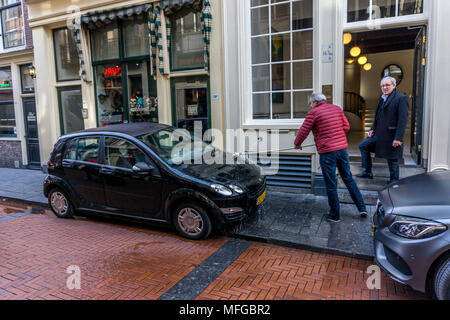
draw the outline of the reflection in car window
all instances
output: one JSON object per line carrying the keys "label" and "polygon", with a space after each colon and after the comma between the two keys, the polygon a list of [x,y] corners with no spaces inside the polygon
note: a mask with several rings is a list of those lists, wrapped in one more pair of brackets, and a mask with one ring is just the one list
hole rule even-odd
{"label": "reflection in car window", "polygon": [[[207,144],[200,140],[187,134],[185,134],[181,131],[172,129],[164,129],[155,133],[143,135],[138,137],[137,138],[148,146],[166,162],[171,166],[182,163],[185,164],[191,164],[195,162],[195,160],[203,157],[203,152],[209,148]],[[201,146],[201,148],[195,148],[195,146]],[[183,147],[185,144],[187,147]],[[183,152],[187,150],[189,152]]]}
{"label": "reflection in car window", "polygon": [[99,143],[99,138],[81,138],[78,143],[77,154],[77,160],[81,161],[94,163],[98,163]]}
{"label": "reflection in car window", "polygon": [[76,160],[76,152],[78,139],[72,139],[67,145],[66,151],[65,151],[63,159],[74,160]]}
{"label": "reflection in car window", "polygon": [[146,158],[145,154],[140,151],[136,146],[122,139],[110,138],[105,139],[105,164],[107,165],[121,168],[132,169],[133,166],[138,163],[146,162]]}

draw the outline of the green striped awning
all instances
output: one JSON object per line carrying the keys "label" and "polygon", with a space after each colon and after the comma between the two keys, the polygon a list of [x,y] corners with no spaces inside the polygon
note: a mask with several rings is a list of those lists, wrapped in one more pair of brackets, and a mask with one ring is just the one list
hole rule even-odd
{"label": "green striped awning", "polygon": [[119,19],[129,19],[133,18],[137,16],[143,16],[147,17],[147,14],[153,6],[150,4],[143,4],[130,7],[119,8],[107,10],[95,11],[88,12],[88,13],[81,16],[81,23],[86,26],[90,29],[95,29],[100,28]]}
{"label": "green striped awning", "polygon": [[156,5],[158,8],[163,9],[165,13],[167,16],[178,12],[181,10],[186,9],[192,10],[196,12],[200,12],[202,10],[203,2],[202,0],[163,0]]}

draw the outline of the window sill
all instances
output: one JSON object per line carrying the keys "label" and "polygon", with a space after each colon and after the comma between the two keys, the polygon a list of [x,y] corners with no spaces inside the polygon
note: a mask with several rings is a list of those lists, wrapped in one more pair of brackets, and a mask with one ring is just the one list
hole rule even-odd
{"label": "window sill", "polygon": [[242,127],[249,130],[254,129],[260,129],[265,130],[263,129],[280,130],[290,130],[294,131],[299,129],[301,125],[304,121],[304,119],[298,119],[300,120],[295,120],[279,122],[274,120],[270,121],[252,122],[244,123]]}

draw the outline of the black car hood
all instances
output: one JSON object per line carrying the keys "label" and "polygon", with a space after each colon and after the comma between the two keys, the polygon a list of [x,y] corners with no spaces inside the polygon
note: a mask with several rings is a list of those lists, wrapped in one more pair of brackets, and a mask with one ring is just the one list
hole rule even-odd
{"label": "black car hood", "polygon": [[450,206],[450,171],[442,172],[428,173],[410,177],[393,184],[388,187],[390,196],[392,203],[395,208],[404,207],[433,206]]}
{"label": "black car hood", "polygon": [[212,183],[218,183],[228,187],[231,183],[246,189],[251,192],[256,191],[261,186],[264,181],[264,178],[261,174],[261,170],[258,166],[250,164],[237,164],[233,165],[221,164],[214,164],[210,165],[204,164],[198,165],[185,165],[177,167],[178,170],[187,175],[193,178]]}

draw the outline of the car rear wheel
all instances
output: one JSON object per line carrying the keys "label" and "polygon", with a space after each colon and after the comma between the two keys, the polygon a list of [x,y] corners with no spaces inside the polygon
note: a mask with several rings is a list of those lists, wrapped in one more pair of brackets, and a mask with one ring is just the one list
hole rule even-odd
{"label": "car rear wheel", "polygon": [[207,238],[211,234],[212,228],[211,221],[206,211],[200,206],[196,204],[192,203],[183,203],[175,208],[174,213],[173,222],[176,229],[183,237],[193,240],[199,240]]}
{"label": "car rear wheel", "polygon": [[66,195],[62,190],[58,188],[53,188],[55,189],[52,189],[48,197],[48,199],[50,207],[56,216],[60,218],[68,218],[73,217],[74,210],[72,205],[69,199]]}
{"label": "car rear wheel", "polygon": [[450,257],[446,258],[437,269],[434,279],[434,289],[437,300],[450,300]]}

